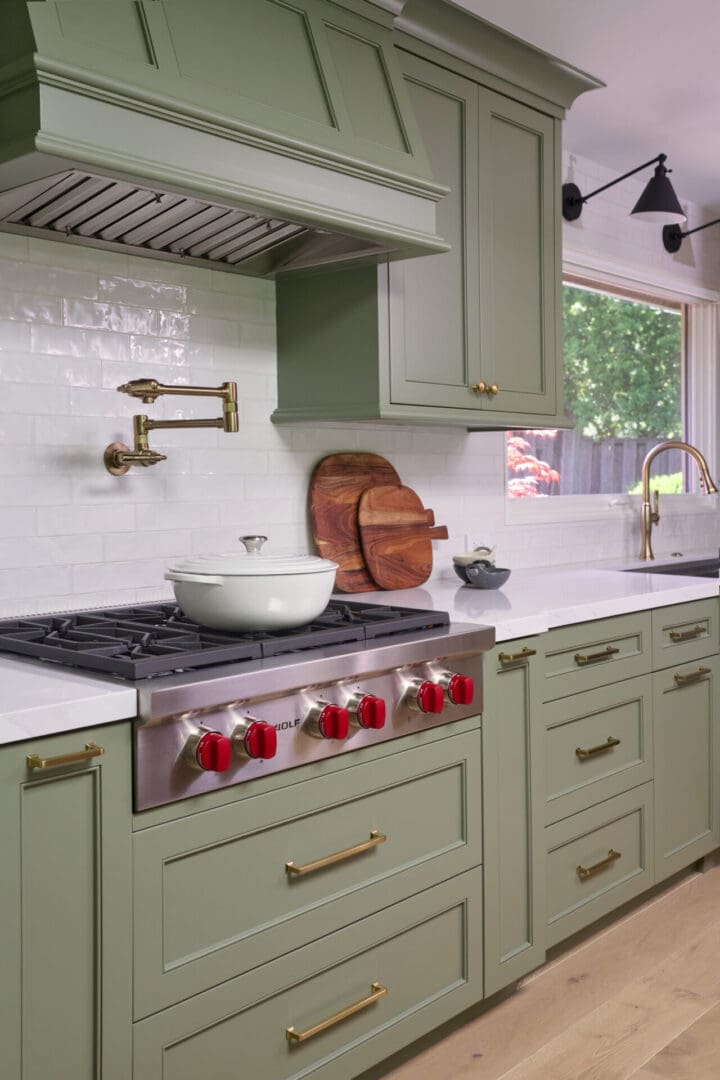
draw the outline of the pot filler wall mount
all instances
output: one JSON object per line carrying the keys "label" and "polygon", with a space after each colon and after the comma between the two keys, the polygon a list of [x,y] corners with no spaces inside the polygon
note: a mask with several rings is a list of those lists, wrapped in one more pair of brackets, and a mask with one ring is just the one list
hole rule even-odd
{"label": "pot filler wall mount", "polygon": [[238,432],[237,385],[233,382],[226,382],[217,387],[183,386],[164,385],[152,378],[140,378],[117,387],[118,391],[140,399],[145,403],[154,403],[160,395],[180,395],[207,397],[220,397],[223,403],[223,414],[220,418],[193,419],[153,420],[143,413],[133,416],[134,444],[132,449],[124,443],[114,442],[106,447],[103,460],[108,471],[115,476],[125,475],[132,466],[150,466],[166,460],[166,456],[150,449],[148,441],[148,433],[153,430],[185,428],[219,428],[226,432]]}

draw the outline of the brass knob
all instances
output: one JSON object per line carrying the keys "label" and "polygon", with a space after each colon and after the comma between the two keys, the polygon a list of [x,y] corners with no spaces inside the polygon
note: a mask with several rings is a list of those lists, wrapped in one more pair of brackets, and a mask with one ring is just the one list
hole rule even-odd
{"label": "brass knob", "polygon": [[499,388],[497,384],[489,384],[484,381],[472,384],[471,388],[474,393],[479,394],[484,394],[490,397],[496,396],[499,392]]}

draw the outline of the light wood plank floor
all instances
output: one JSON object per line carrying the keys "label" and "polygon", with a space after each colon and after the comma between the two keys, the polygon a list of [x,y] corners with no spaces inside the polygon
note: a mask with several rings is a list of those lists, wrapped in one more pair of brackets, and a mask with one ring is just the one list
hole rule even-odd
{"label": "light wood plank floor", "polygon": [[587,939],[524,980],[515,993],[383,1076],[388,1080],[640,1080],[720,1080],[720,866],[700,875],[693,873],[620,920]]}

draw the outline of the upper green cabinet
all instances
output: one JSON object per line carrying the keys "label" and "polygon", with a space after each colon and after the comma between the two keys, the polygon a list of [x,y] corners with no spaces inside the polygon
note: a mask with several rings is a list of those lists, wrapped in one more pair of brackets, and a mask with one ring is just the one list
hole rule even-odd
{"label": "upper green cabinet", "polygon": [[438,206],[438,230],[451,245],[449,252],[383,266],[324,272],[278,282],[278,337],[279,371],[277,422],[312,420],[385,420],[484,427],[556,426],[563,423],[559,317],[561,262],[560,204],[560,109],[527,104],[530,94],[482,85],[482,75],[458,60],[452,72],[425,47],[415,56],[403,38],[401,68],[435,180],[451,190]]}

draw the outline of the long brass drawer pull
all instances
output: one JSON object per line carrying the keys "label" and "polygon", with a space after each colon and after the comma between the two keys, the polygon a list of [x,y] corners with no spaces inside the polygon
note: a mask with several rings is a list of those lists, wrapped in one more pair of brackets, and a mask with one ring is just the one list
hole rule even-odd
{"label": "long brass drawer pull", "polygon": [[698,637],[704,632],[704,628],[702,626],[696,625],[693,629],[682,632],[678,631],[669,631],[669,637],[675,642],[680,642],[690,640]]}
{"label": "long brass drawer pull", "polygon": [[308,1040],[322,1032],[372,1005],[388,993],[388,988],[374,981],[371,985],[371,993],[365,998],[347,1007],[331,1017],[302,1032],[298,1032],[293,1026],[286,1029],[286,1037],[288,1041],[300,1043]]}
{"label": "long brass drawer pull", "polygon": [[587,749],[577,747],[575,753],[579,759],[584,760],[607,751],[616,746],[620,745],[621,741],[614,737],[608,737],[606,742]]}
{"label": "long brass drawer pull", "polygon": [[619,648],[611,646],[607,646],[607,648],[601,652],[593,654],[584,654],[576,653],[574,657],[575,661],[578,665],[583,666],[594,663],[607,660],[612,656],[620,652]]}
{"label": "long brass drawer pull", "polygon": [[85,750],[42,760],[38,754],[31,754],[26,756],[26,766],[28,770],[41,769],[48,769],[84,761],[104,755],[105,749],[92,742],[85,743]]}
{"label": "long brass drawer pull", "polygon": [[577,866],[576,871],[578,876],[581,880],[585,880],[591,877],[612,865],[617,860],[621,858],[621,853],[614,850],[610,849],[606,858],[590,867]]}
{"label": "long brass drawer pull", "polygon": [[680,687],[694,683],[700,680],[711,673],[711,669],[706,667],[701,666],[697,671],[686,674],[675,674],[674,679],[678,687]]}
{"label": "long brass drawer pull", "polygon": [[303,876],[371,850],[387,840],[387,836],[376,830],[370,832],[370,839],[353,846],[304,865],[298,865],[291,861],[285,864],[285,871],[292,876]]}
{"label": "long brass drawer pull", "polygon": [[520,652],[513,654],[508,654],[503,652],[499,653],[498,658],[499,662],[504,665],[513,663],[517,663],[537,654],[537,650],[525,647]]}

